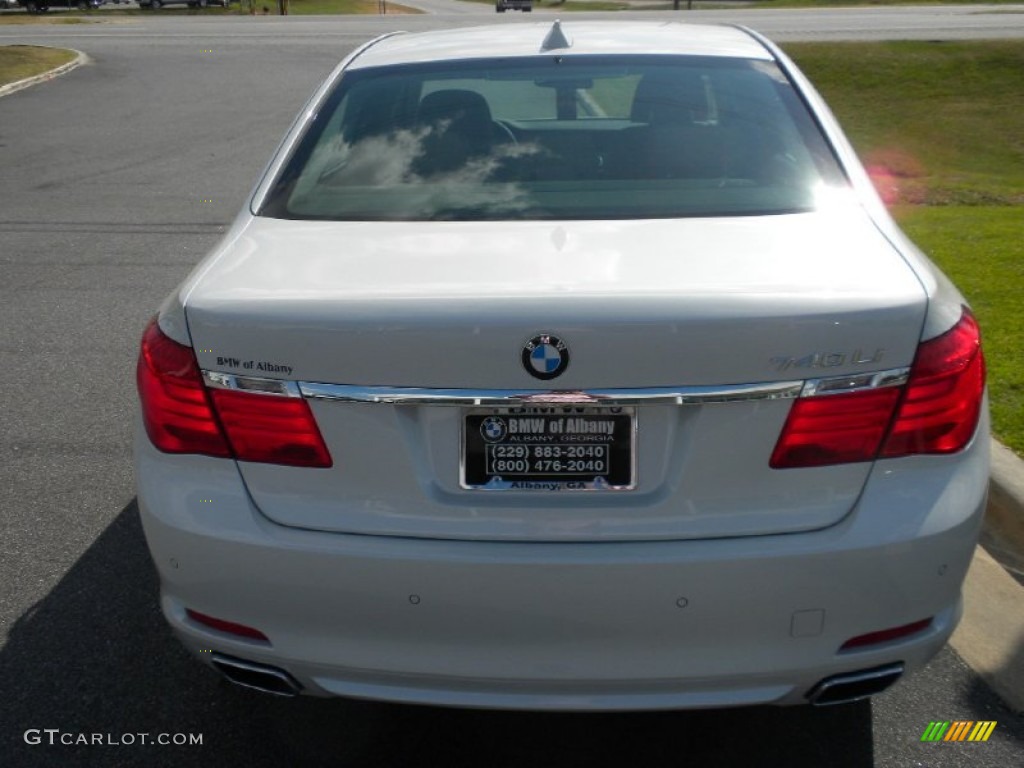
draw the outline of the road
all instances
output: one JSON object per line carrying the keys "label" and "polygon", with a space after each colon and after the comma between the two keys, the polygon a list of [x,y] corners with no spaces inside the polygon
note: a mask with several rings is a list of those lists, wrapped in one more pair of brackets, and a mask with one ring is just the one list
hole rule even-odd
{"label": "road", "polygon": [[[585,716],[476,712],[337,701],[281,701],[229,688],[186,656],[166,630],[156,604],[157,586],[134,506],[129,447],[134,404],[133,369],[139,332],[158,304],[223,232],[283,132],[315,84],[355,45],[388,28],[420,29],[478,22],[478,17],[444,15],[379,19],[209,18],[170,15],[158,18],[72,26],[0,27],[0,43],[35,42],[78,48],[93,62],[57,80],[0,99],[0,478],[0,766],[17,766],[269,766],[651,766],[905,766],[1002,768],[1024,764],[1024,719],[1013,716],[951,650],[944,651],[927,671],[868,704],[829,709],[743,709],[712,712]],[[740,12],[727,15],[787,40],[868,29],[871,14],[864,11],[821,14]],[[26,745],[25,729],[58,729],[124,742],[123,734],[202,733],[201,746],[74,746]],[[986,744],[923,744],[918,740],[929,720],[997,720],[996,733]],[[939,30],[991,17],[941,7],[920,12]],[[998,31],[1024,36],[1024,13],[1001,14]],[[907,12],[880,9],[874,29],[899,29]]]}

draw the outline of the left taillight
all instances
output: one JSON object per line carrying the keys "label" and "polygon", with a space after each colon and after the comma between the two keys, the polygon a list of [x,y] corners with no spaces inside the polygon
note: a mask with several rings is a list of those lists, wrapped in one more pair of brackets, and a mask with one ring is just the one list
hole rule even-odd
{"label": "left taillight", "polygon": [[137,382],[145,430],[156,448],[166,453],[192,453],[257,462],[323,468],[332,466],[332,460],[305,399],[268,394],[206,388],[192,349],[174,341],[161,332],[155,318],[148,325],[143,335],[137,370]]}
{"label": "left taillight", "polygon": [[209,396],[191,348],[177,343],[163,334],[154,318],[147,326],[143,334],[137,369],[137,383],[141,404],[142,416],[147,434],[155,447],[166,453],[193,453],[221,457],[231,457],[232,453],[215,415]]}
{"label": "left taillight", "polygon": [[332,466],[332,460],[320,433],[308,404],[305,399],[220,389],[210,389],[216,411],[225,429],[228,440],[236,456],[241,460],[294,466],[326,468]]}

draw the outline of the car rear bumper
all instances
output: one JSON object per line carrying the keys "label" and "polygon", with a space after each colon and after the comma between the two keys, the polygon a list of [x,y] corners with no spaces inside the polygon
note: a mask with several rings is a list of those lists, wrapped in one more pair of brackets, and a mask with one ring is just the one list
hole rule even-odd
{"label": "car rear bumper", "polygon": [[[975,546],[987,489],[988,440],[977,440],[958,457],[916,457],[887,462],[875,470],[855,511],[837,525],[810,533],[717,540],[571,544],[466,542],[329,534],[286,528],[270,522],[251,504],[233,462],[199,456],[170,456],[156,452],[142,434],[135,443],[140,516],[161,578],[163,613],[186,646],[209,664],[212,651],[284,670],[308,693],[446,705],[569,710],[646,709],[801,703],[818,682],[833,675],[902,662],[909,672],[920,667],[943,646],[960,616],[960,588]],[[930,628],[906,639],[843,653],[838,649],[849,638],[934,616]],[[270,642],[245,640],[198,625],[186,616],[185,608],[260,629]]]}

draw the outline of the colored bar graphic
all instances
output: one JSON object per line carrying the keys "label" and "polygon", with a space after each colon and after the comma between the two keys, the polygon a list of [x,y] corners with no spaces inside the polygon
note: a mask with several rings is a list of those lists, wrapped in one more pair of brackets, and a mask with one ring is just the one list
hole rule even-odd
{"label": "colored bar graphic", "polygon": [[962,741],[966,735],[969,727],[973,725],[973,721],[954,721],[944,740],[947,741]]}
{"label": "colored bar graphic", "polygon": [[955,742],[971,741],[976,742],[988,741],[998,723],[994,721],[933,721],[928,724],[921,737],[921,742],[936,742],[940,741]]}
{"label": "colored bar graphic", "polygon": [[993,732],[997,723],[994,721],[982,721],[977,724],[975,728],[971,733],[968,740],[973,741],[987,741]]}

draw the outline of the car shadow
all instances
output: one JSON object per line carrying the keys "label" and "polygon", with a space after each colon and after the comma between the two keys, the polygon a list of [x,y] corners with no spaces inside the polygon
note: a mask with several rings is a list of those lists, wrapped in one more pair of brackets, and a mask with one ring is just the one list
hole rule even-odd
{"label": "car shadow", "polygon": [[[127,765],[210,766],[338,766],[520,766],[533,768],[608,765],[634,766],[724,765],[865,767],[873,765],[871,706],[867,702],[832,708],[747,708],[709,711],[618,714],[549,714],[446,709],[339,700],[282,699],[236,688],[194,661],[178,644],[165,625],[157,605],[158,585],[133,499],[47,596],[15,622],[0,653],[0,766]],[[201,734],[202,745],[143,745],[142,733],[148,742],[163,734]],[[80,734],[108,743],[82,744]],[[53,746],[45,729],[58,729]]]}
{"label": "car shadow", "polygon": [[[1007,701],[1000,697],[980,675],[972,675],[966,689],[964,697],[967,711],[978,713],[977,718],[997,722],[989,740],[1009,746],[1014,754],[1024,756],[1024,711],[1016,711]],[[993,677],[1010,684],[1024,680],[1024,634],[1017,641],[1013,654],[1004,660],[1003,666],[992,673]],[[1021,764],[1024,764],[1024,757],[1020,757]],[[961,664],[967,665],[961,658]]]}
{"label": "car shadow", "polygon": [[984,716],[986,720],[997,723],[992,730],[988,740],[989,744],[999,744],[1005,747],[1008,753],[1014,756],[1016,760],[1024,762],[1024,713],[1014,711],[1003,701],[993,694],[992,689],[980,678],[974,678],[968,688],[965,698],[967,711],[979,713],[978,717]]}

